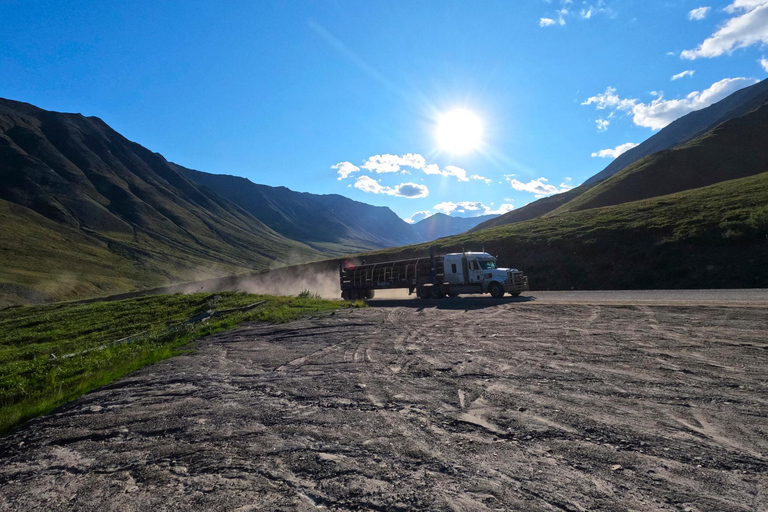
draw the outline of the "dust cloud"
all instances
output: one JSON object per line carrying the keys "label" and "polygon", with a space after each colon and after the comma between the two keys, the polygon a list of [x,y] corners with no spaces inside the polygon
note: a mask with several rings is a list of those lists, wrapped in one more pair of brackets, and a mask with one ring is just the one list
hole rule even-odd
{"label": "dust cloud", "polygon": [[181,293],[216,292],[221,291],[239,291],[257,294],[295,296],[306,290],[319,294],[326,299],[340,299],[339,273],[336,269],[330,270],[326,264],[321,269],[316,265],[311,264],[302,266],[282,267],[266,272],[232,276],[225,278],[204,280],[185,284],[178,289]]}

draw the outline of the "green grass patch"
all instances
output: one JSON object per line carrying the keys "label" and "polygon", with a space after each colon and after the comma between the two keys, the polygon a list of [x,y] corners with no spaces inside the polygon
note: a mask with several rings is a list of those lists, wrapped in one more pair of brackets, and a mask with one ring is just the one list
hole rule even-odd
{"label": "green grass patch", "polygon": [[[321,300],[309,291],[302,297],[284,297],[264,296],[235,292],[148,296],[111,302],[77,303],[61,303],[39,306],[14,307],[0,311],[0,435],[29,418],[50,412],[54,408],[91,390],[108,383],[144,366],[180,354],[190,340],[231,328],[242,322],[253,320],[272,323],[287,322],[304,316],[350,306],[338,301]],[[241,307],[263,300],[267,302],[251,310],[234,312],[212,318],[206,322],[178,326],[192,317],[211,310],[223,310]],[[118,340],[141,334],[133,342],[104,347]]]}

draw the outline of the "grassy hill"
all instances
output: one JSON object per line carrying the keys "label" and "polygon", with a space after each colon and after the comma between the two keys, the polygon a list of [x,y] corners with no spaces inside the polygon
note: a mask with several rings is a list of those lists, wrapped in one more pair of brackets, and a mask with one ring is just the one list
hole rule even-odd
{"label": "grassy hill", "polygon": [[0,99],[0,248],[3,264],[0,268],[0,303],[57,300],[132,290],[138,288],[258,269],[320,258],[318,251],[280,235],[242,209],[183,176],[160,155],[124,138],[98,118],[50,112],[19,102]]}
{"label": "grassy hill", "polygon": [[469,230],[473,232],[485,229],[528,220],[542,216],[560,207],[590,188],[590,185],[582,185],[569,191],[542,198],[536,201],[530,203],[518,209],[513,210],[498,217],[485,221]]}
{"label": "grassy hill", "polygon": [[768,102],[768,79],[735,92],[718,102],[700,110],[692,112],[674,121],[639,145],[622,154],[610,163],[605,169],[588,179],[585,184],[593,184],[599,182],[613,175],[642,158],[657,152],[681,146],[725,122],[742,116],[756,108]]}
{"label": "grassy hill", "polygon": [[711,131],[694,139],[681,147],[652,154],[638,161],[616,174],[592,187],[546,215],[557,215],[562,213],[612,205],[665,195],[681,191],[705,186],[732,179],[758,174],[768,170],[768,103],[741,117],[727,121]]}
{"label": "grassy hill", "polygon": [[[529,220],[552,213],[619,203],[657,196],[707,185],[721,181],[765,172],[764,153],[766,126],[764,122],[764,109],[768,103],[768,80],[749,86],[704,109],[692,112],[675,121],[636,147],[619,156],[603,170],[575,189],[538,200],[476,227],[473,231]],[[595,191],[595,186],[626,169],[633,173],[648,166],[656,168],[654,172],[646,174],[648,183],[639,184],[636,191],[631,190],[637,176],[632,176],[624,183],[625,187],[613,189],[612,195],[603,193],[616,182]],[[698,146],[698,150],[676,153],[669,149]],[[722,133],[719,127],[726,123],[732,136]],[[763,121],[755,119],[754,110],[762,110]],[[730,123],[746,116],[750,121],[742,123]],[[716,133],[714,140],[708,132]],[[699,169],[700,164],[709,169]],[[757,150],[755,156],[749,153]]]}
{"label": "grassy hill", "polygon": [[664,196],[612,206],[565,213],[550,218],[539,218],[442,239],[431,243],[365,254],[366,262],[427,254],[430,246],[441,252],[484,249],[500,256],[500,264],[522,269],[529,275],[532,289],[614,289],[768,287],[768,194],[768,171],[754,176],[722,182],[714,185]]}

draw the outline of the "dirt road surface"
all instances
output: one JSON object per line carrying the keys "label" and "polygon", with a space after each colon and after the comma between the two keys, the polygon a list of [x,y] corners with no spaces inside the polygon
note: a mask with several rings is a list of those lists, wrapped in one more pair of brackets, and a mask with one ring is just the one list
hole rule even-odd
{"label": "dirt road surface", "polygon": [[603,292],[591,297],[548,294],[502,300],[466,297],[436,301],[385,299],[372,301],[372,307],[316,317],[278,326],[254,324],[195,343],[196,352],[148,367],[21,427],[0,440],[0,510],[170,510],[541,511],[768,511],[768,302],[766,292],[751,295],[649,298]]}

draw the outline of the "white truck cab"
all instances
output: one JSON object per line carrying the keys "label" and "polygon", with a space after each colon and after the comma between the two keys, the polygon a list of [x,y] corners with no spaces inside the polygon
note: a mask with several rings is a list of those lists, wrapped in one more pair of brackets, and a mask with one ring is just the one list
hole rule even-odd
{"label": "white truck cab", "polygon": [[516,269],[506,268],[498,268],[496,258],[485,252],[465,252],[463,253],[451,253],[444,256],[444,281],[450,285],[451,289],[464,293],[471,292],[463,290],[464,286],[474,290],[480,285],[482,293],[490,293],[494,296],[503,296],[504,292],[516,296],[528,289],[525,275]]}

